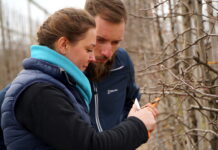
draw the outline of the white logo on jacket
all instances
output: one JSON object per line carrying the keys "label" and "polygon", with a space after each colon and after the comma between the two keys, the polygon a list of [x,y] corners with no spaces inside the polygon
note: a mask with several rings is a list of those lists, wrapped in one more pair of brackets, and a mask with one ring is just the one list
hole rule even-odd
{"label": "white logo on jacket", "polygon": [[114,89],[112,90],[107,90],[107,94],[109,95],[110,94],[118,91],[118,89]]}

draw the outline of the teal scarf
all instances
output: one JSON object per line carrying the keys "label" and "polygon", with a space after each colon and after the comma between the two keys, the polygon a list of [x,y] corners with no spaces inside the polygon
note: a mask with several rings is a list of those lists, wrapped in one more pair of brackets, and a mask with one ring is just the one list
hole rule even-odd
{"label": "teal scarf", "polygon": [[36,45],[32,45],[31,48],[31,57],[34,58],[43,60],[58,66],[59,67],[63,68],[77,84],[77,87],[83,96],[85,100],[85,102],[89,111],[89,105],[91,100],[92,94],[90,84],[84,73],[80,71],[80,70],[74,63],[64,56],[53,50],[45,46]]}

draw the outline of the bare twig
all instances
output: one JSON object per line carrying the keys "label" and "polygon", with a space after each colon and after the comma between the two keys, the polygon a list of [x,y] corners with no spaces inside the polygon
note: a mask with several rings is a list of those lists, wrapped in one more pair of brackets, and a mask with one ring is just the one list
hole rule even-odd
{"label": "bare twig", "polygon": [[[213,98],[218,98],[218,95],[209,94],[202,92],[199,90],[195,88],[194,87],[183,80],[181,79],[177,76],[170,70],[168,70],[170,74],[178,80],[182,82],[187,86],[196,92],[204,96],[210,97]],[[168,67],[165,67],[163,64],[162,67],[166,68]]]}
{"label": "bare twig", "polygon": [[166,2],[170,0],[166,0],[162,2],[155,5],[154,7],[146,9],[139,9],[142,11],[146,11],[150,10],[155,9]]}
{"label": "bare twig", "polygon": [[191,129],[186,132],[187,133],[195,131],[199,132],[210,133],[216,136],[217,138],[218,136],[218,134],[215,132],[211,130],[207,130],[199,129]]}
{"label": "bare twig", "polygon": [[204,107],[200,106],[202,107],[191,105],[189,109],[188,110],[196,109],[197,110],[204,110],[213,112],[218,113],[218,109],[214,108]]}
{"label": "bare twig", "polygon": [[144,69],[142,70],[144,71],[154,66],[157,66],[164,63],[165,62],[170,59],[182,52],[183,52],[188,49],[194,45],[195,45],[200,41],[209,35],[205,35],[199,38],[194,42],[185,48],[176,52],[170,56],[155,64],[151,65]]}
{"label": "bare twig", "polygon": [[[218,11],[218,9],[213,6],[208,0],[204,0],[208,6],[209,6],[215,10]],[[211,2],[212,2],[212,1],[211,0]]]}
{"label": "bare twig", "polygon": [[214,69],[206,63],[199,59],[201,58],[194,56],[193,58],[196,62],[205,66],[210,70],[218,75],[218,71]]}

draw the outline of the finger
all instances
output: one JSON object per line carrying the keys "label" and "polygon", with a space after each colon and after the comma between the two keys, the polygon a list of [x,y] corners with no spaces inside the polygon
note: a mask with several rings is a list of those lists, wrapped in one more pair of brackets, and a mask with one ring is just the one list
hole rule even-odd
{"label": "finger", "polygon": [[158,115],[158,111],[156,107],[153,106],[153,104],[149,103],[145,105],[147,106],[146,107],[150,108],[151,110],[152,108],[152,111],[156,117]]}
{"label": "finger", "polygon": [[150,107],[146,107],[146,109],[150,111],[151,113],[152,111],[153,116],[156,118],[158,114],[158,112],[156,108]]}
{"label": "finger", "polygon": [[134,103],[132,107],[133,108],[131,108],[129,113],[128,116],[133,116],[133,114],[137,111],[138,111],[137,107]]}
{"label": "finger", "polygon": [[150,103],[147,103],[147,104],[141,107],[142,108],[148,107],[152,107],[154,106]]}
{"label": "finger", "polygon": [[150,103],[148,103],[144,106],[148,107],[152,107],[152,104]]}

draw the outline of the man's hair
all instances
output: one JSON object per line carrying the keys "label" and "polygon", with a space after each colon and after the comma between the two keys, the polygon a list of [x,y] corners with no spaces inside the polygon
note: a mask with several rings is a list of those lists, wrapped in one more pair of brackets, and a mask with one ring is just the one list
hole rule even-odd
{"label": "man's hair", "polygon": [[95,27],[96,26],[94,18],[87,12],[85,10],[72,8],[65,8],[58,11],[57,11],[52,15],[42,24],[37,33],[37,37],[39,45],[42,45],[50,47],[48,48],[54,49],[54,43],[61,37],[65,37],[71,42],[75,43],[84,38],[88,30]]}
{"label": "man's hair", "polygon": [[122,1],[120,0],[86,0],[85,9],[94,17],[99,16],[105,20],[114,23],[119,23],[123,21],[126,22],[127,20],[127,15],[125,7]]}

